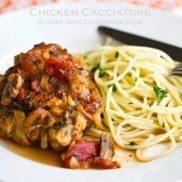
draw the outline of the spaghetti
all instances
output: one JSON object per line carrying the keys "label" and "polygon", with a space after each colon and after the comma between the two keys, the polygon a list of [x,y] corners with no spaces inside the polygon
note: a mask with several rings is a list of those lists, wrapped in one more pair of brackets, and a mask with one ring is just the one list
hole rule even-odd
{"label": "spaghetti", "polygon": [[[167,54],[159,50],[145,47],[129,46],[111,47],[113,46],[103,46],[90,51],[85,54],[85,65],[86,69],[93,72],[95,82],[100,91],[102,97],[105,103],[105,106],[103,114],[103,125],[96,128],[92,128],[89,132],[93,135],[101,135],[101,130],[107,126],[116,144],[125,149],[131,150],[135,150],[137,158],[142,161],[148,161],[156,159],[174,150],[177,142],[182,140],[182,79],[178,77],[169,77],[168,74],[174,68],[176,64]],[[145,149],[163,142],[170,142],[167,150],[154,156],[147,157],[143,154]]]}

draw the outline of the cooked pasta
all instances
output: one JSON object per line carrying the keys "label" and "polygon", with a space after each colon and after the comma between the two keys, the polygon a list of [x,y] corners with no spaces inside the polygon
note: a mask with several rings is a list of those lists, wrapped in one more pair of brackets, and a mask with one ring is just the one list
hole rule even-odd
{"label": "cooked pasta", "polygon": [[[172,77],[168,76],[171,70],[175,67],[176,63],[165,53],[159,50],[145,47],[129,46],[111,47],[113,46],[103,46],[90,51],[85,54],[85,68],[94,73],[94,80],[101,93],[105,106],[103,114],[103,125],[89,130],[90,134],[95,135],[101,135],[103,128],[108,128],[116,144],[124,149],[135,150],[137,158],[142,161],[149,161],[160,157],[174,150],[177,142],[182,140],[182,78],[178,77]],[[169,148],[165,151],[154,156],[146,157],[144,154],[143,150],[150,147],[163,142],[168,142]]]}

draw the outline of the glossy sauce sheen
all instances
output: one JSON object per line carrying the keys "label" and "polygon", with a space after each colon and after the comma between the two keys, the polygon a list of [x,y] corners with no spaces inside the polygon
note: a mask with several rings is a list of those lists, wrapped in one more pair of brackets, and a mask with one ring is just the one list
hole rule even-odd
{"label": "glossy sauce sheen", "polygon": [[[31,160],[37,162],[48,165],[58,167],[62,167],[61,160],[61,156],[60,152],[56,152],[50,149],[49,150],[47,149],[45,150],[38,147],[30,146],[23,146],[18,144],[13,141],[7,139],[1,138],[0,139],[0,144],[12,152],[20,156]],[[116,159],[123,165],[129,162],[137,162],[134,152],[126,150],[124,150],[115,146],[115,159]]]}
{"label": "glossy sauce sheen", "polygon": [[29,146],[24,146],[17,144],[13,141],[6,139],[4,139],[0,138],[0,145],[4,146],[6,148],[12,152],[18,155],[31,160],[48,165],[59,167],[62,167],[61,160],[61,154],[50,149],[48,151],[47,149],[45,150],[37,147]]}

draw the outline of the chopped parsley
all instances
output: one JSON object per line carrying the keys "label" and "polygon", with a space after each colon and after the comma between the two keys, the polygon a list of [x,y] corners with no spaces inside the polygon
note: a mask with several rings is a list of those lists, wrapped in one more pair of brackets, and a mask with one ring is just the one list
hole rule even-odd
{"label": "chopped parsley", "polygon": [[50,56],[52,56],[57,57],[58,55],[59,54],[55,51],[49,51]]}
{"label": "chopped parsley", "polygon": [[136,76],[134,79],[134,83],[133,83],[135,86],[138,79]]}
{"label": "chopped parsley", "polygon": [[117,90],[117,88],[115,84],[112,84],[108,85],[108,88],[111,88],[112,86],[112,91],[116,92]]}
{"label": "chopped parsley", "polygon": [[115,53],[115,58],[118,58],[120,54],[117,50]]}
{"label": "chopped parsley", "polygon": [[57,124],[60,125],[64,125],[67,121],[67,119],[64,115],[59,121]]}
{"label": "chopped parsley", "polygon": [[152,103],[148,106],[152,107],[153,103]]}
{"label": "chopped parsley", "polygon": [[99,70],[99,77],[103,77],[104,75],[104,74],[101,64],[100,63],[98,64],[94,67],[93,67],[91,71],[93,72],[91,73],[97,72],[95,71]]}
{"label": "chopped parsley", "polygon": [[92,65],[88,62],[85,64],[88,66]]}
{"label": "chopped parsley", "polygon": [[163,123],[162,127],[165,128],[165,123]]}
{"label": "chopped parsley", "polygon": [[94,72],[98,70],[102,70],[101,64],[99,63],[94,67],[93,67],[91,71],[94,73]]}
{"label": "chopped parsley", "polygon": [[65,121],[66,123],[67,119],[64,115],[62,119],[64,123]]}
{"label": "chopped parsley", "polygon": [[43,107],[47,110],[51,110],[51,108],[52,107],[48,106]]}
{"label": "chopped parsley", "polygon": [[131,141],[128,145],[132,146],[137,145],[134,141]]}
{"label": "chopped parsley", "polygon": [[164,56],[161,55],[160,58],[165,59]]}
{"label": "chopped parsley", "polygon": [[163,98],[167,97],[167,92],[166,91],[161,89],[162,88],[156,87],[155,86],[154,91],[156,95],[157,101],[160,102],[164,99]]}
{"label": "chopped parsley", "polygon": [[102,70],[99,72],[99,77],[102,77],[108,75],[107,73]]}

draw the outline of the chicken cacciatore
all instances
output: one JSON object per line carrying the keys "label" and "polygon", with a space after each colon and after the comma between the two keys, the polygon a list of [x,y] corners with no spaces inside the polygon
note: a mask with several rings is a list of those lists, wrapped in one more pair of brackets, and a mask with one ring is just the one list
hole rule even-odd
{"label": "chicken cacciatore", "polygon": [[111,161],[113,154],[113,141],[109,134],[105,132],[101,135],[100,139],[86,139],[83,137],[86,130],[93,126],[98,126],[101,121],[101,116],[103,109],[103,102],[101,97],[97,88],[92,80],[92,74],[83,69],[84,61],[82,56],[73,56],[68,53],[66,49],[62,49],[59,45],[42,43],[35,46],[26,53],[21,53],[14,58],[14,65],[5,72],[5,74],[0,76],[0,135],[9,138],[22,145],[37,145],[44,149],[50,148],[60,152],[60,159],[66,168],[99,168],[104,169],[119,168],[119,163]]}

